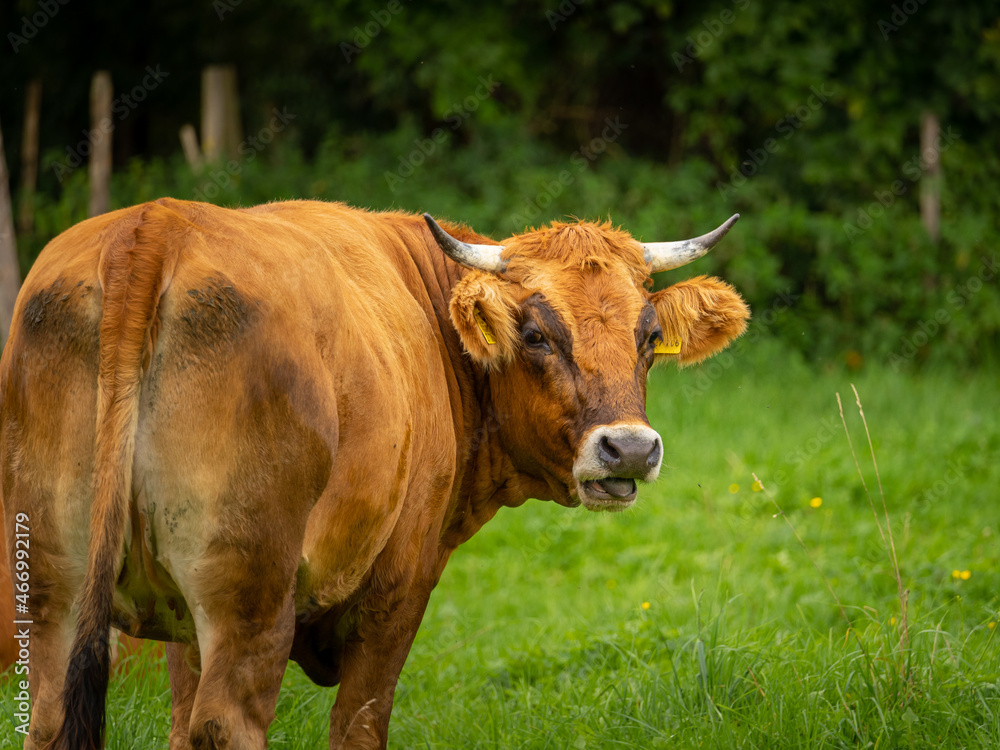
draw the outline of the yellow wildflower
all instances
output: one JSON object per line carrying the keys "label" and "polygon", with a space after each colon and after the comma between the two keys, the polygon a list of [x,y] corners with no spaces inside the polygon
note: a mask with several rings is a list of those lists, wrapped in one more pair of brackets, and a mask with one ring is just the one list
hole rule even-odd
{"label": "yellow wildflower", "polygon": [[821,507],[823,501],[821,497],[814,497],[808,502],[812,508],[817,508]]}
{"label": "yellow wildflower", "polygon": [[960,574],[960,576],[963,581],[965,580],[969,580],[971,577],[971,571],[967,570],[963,570]]}
{"label": "yellow wildflower", "polygon": [[953,570],[951,575],[953,579],[959,579],[961,576],[961,571],[957,570]]}
{"label": "yellow wildflower", "polygon": [[733,483],[728,487],[730,494],[734,494],[738,493],[740,488],[738,483]]}
{"label": "yellow wildflower", "polygon": [[760,482],[755,480],[752,484],[752,491],[757,492],[763,491],[762,490],[762,486]]}
{"label": "yellow wildflower", "polygon": [[647,600],[641,604],[643,610],[647,610],[650,608],[650,604]]}

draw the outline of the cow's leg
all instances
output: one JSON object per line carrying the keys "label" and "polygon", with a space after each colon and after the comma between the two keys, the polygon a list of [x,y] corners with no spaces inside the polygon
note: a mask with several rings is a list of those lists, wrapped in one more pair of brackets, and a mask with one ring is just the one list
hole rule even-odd
{"label": "cow's leg", "polygon": [[343,677],[331,715],[330,750],[378,750],[386,747],[390,714],[397,682],[428,602],[431,586],[412,586],[410,592],[389,611],[375,611],[361,621],[356,638],[348,639],[343,658]]}
{"label": "cow's leg", "polygon": [[189,731],[191,716],[200,677],[190,666],[187,660],[189,645],[177,643],[166,643],[166,653],[172,698],[171,729],[169,743],[169,750],[191,750]]}
{"label": "cow's leg", "polygon": [[[28,679],[30,683],[31,705],[30,729],[24,743],[24,750],[39,750],[46,747],[61,724],[63,716],[62,690],[68,663],[69,653],[74,624],[67,610],[63,610],[58,617],[53,612],[42,619],[35,618],[33,624],[27,626],[29,637],[27,644],[30,668]],[[16,686],[24,679],[15,673]]]}
{"label": "cow's leg", "polygon": [[239,571],[239,575],[224,581],[220,575],[210,595],[201,601],[204,608],[195,613],[201,662],[201,671],[189,720],[189,741],[194,750],[259,750],[266,747],[266,732],[274,717],[278,695],[294,636],[293,566],[280,580],[266,580],[265,575],[275,557],[263,557],[255,570],[250,570],[245,555],[231,549],[226,563],[218,571]]}

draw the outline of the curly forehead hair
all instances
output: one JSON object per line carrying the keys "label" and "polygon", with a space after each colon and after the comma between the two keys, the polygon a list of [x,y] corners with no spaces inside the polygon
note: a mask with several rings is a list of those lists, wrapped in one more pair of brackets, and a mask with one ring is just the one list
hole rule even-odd
{"label": "curly forehead hair", "polygon": [[504,274],[513,281],[524,282],[534,275],[534,264],[540,261],[545,265],[553,264],[561,268],[600,271],[607,271],[618,261],[630,269],[632,280],[637,286],[642,285],[648,274],[642,246],[629,234],[606,221],[602,223],[579,221],[570,223],[554,222],[546,227],[530,230],[524,234],[514,237],[504,243],[510,263]]}

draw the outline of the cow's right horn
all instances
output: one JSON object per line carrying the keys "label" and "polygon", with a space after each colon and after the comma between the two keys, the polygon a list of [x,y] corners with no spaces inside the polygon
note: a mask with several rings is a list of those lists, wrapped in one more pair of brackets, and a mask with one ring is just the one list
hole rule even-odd
{"label": "cow's right horn", "polygon": [[454,261],[469,268],[495,273],[501,273],[506,269],[507,263],[501,256],[504,249],[502,245],[469,244],[458,240],[450,235],[428,214],[424,212],[423,216],[432,234],[443,252]]}

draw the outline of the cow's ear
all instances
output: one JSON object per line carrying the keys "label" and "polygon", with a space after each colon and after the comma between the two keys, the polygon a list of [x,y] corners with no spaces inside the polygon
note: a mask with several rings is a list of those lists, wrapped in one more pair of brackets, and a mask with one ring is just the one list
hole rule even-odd
{"label": "cow's ear", "polygon": [[466,350],[471,357],[487,367],[499,366],[510,360],[516,351],[518,340],[513,303],[508,293],[509,282],[489,273],[475,271],[468,274],[453,289],[450,305],[451,318]]}
{"label": "cow's ear", "polygon": [[656,310],[666,344],[680,340],[680,352],[657,354],[656,361],[673,360],[682,366],[698,362],[722,350],[745,331],[750,314],[749,308],[739,294],[728,284],[716,278],[700,276],[674,285],[651,296],[650,301]]}

